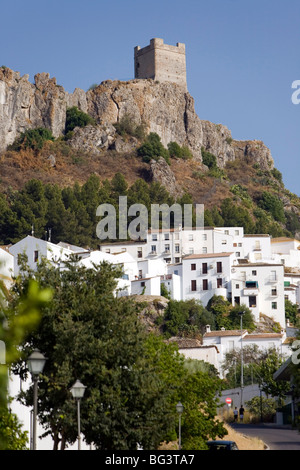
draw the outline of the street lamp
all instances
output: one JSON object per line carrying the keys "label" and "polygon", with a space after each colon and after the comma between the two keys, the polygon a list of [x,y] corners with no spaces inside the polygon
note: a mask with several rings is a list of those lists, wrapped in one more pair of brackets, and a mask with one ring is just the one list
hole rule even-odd
{"label": "street lamp", "polygon": [[244,311],[240,311],[239,313],[240,317],[240,321],[241,337],[241,405],[242,407],[243,399],[243,390],[244,386],[243,373],[243,319]]}
{"label": "street lamp", "polygon": [[78,380],[77,380],[70,390],[74,399],[76,399],[77,403],[77,413],[78,433],[78,450],[81,450],[81,440],[80,421],[80,402],[81,398],[83,398],[85,392],[86,386],[85,386]]}
{"label": "street lamp", "polygon": [[179,450],[181,450],[181,416],[184,410],[184,407],[181,402],[178,402],[176,406],[176,410],[179,416]]}
{"label": "street lamp", "polygon": [[37,349],[35,349],[28,358],[27,362],[29,371],[31,373],[34,386],[33,414],[33,427],[32,446],[32,450],[36,450],[37,425],[38,400],[38,377],[43,371],[47,358]]}

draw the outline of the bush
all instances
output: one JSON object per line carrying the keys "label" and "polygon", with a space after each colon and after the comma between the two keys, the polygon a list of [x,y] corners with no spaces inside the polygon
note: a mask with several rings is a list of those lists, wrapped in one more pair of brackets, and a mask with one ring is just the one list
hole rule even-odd
{"label": "bush", "polygon": [[282,202],[277,195],[271,193],[267,191],[264,191],[258,203],[259,207],[269,212],[277,222],[285,222],[284,206]]}
{"label": "bush", "polygon": [[205,150],[203,146],[201,149],[202,156],[202,160],[203,164],[207,166],[210,170],[211,169],[217,168],[217,161],[216,156]]}
{"label": "bush", "polygon": [[30,148],[34,150],[41,150],[45,142],[50,140],[53,141],[55,140],[50,130],[45,128],[37,128],[35,129],[30,129],[25,131],[15,140],[13,144],[8,147],[9,150],[13,150],[18,151],[24,148]]}
{"label": "bush", "polygon": [[114,126],[116,130],[119,135],[124,136],[129,135],[137,138],[142,141],[145,137],[145,126],[146,125],[142,124],[137,125],[131,116],[127,114],[125,114],[120,120],[120,121],[114,124]]}
{"label": "bush", "polygon": [[166,160],[168,164],[170,164],[169,153],[167,149],[162,145],[161,140],[158,134],[151,132],[147,137],[144,143],[139,147],[137,151],[138,155],[142,157],[143,161],[149,163],[153,159],[158,161],[161,156]]}
{"label": "bush", "polygon": [[185,160],[190,159],[193,157],[193,156],[190,150],[187,146],[184,146],[180,147],[180,145],[176,142],[170,142],[168,145],[168,150],[171,157],[181,158]]}
{"label": "bush", "polygon": [[67,109],[66,114],[66,119],[65,132],[67,139],[70,135],[69,133],[73,131],[75,127],[84,127],[89,124],[94,125],[95,125],[95,121],[92,117],[80,110],[75,106]]}

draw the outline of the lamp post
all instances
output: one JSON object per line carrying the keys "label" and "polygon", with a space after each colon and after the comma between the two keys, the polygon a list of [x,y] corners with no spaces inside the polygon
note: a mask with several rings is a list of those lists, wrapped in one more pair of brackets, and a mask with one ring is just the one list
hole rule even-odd
{"label": "lamp post", "polygon": [[184,407],[181,402],[178,402],[176,406],[176,410],[179,416],[179,450],[181,450],[181,416],[183,412],[184,408]]}
{"label": "lamp post", "polygon": [[240,317],[240,321],[241,337],[241,407],[243,403],[243,390],[244,386],[243,371],[243,319],[244,311],[240,311],[239,313]]}
{"label": "lamp post", "polygon": [[78,380],[77,380],[70,390],[74,399],[76,399],[77,403],[77,413],[78,433],[78,450],[81,450],[81,440],[80,421],[80,402],[81,398],[83,398],[85,392],[86,386],[85,386]]}
{"label": "lamp post", "polygon": [[35,349],[28,358],[28,367],[31,374],[34,386],[33,414],[32,440],[32,450],[36,450],[37,426],[38,399],[38,377],[43,371],[47,358],[37,349]]}

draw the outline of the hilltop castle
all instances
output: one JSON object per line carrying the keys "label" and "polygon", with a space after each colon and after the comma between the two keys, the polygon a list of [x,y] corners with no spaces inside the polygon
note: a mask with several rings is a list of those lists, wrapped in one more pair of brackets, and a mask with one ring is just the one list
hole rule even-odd
{"label": "hilltop castle", "polygon": [[187,90],[186,72],[185,44],[179,43],[175,46],[165,45],[163,39],[155,38],[150,40],[150,45],[147,46],[141,49],[140,46],[136,46],[134,50],[134,58],[135,78],[140,79],[145,79],[150,78],[162,82],[173,82]]}

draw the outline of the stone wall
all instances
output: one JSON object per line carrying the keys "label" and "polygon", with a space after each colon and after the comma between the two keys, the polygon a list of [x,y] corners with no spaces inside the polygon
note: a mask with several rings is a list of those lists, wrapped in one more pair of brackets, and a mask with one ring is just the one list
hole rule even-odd
{"label": "stone wall", "polygon": [[140,79],[144,79],[151,78],[158,81],[165,82],[171,82],[181,86],[185,89],[187,88],[186,81],[186,68],[185,45],[181,43],[177,43],[177,46],[165,45],[163,39],[155,38],[151,40],[149,45],[142,49],[138,45],[134,51],[135,73],[135,78]]}

